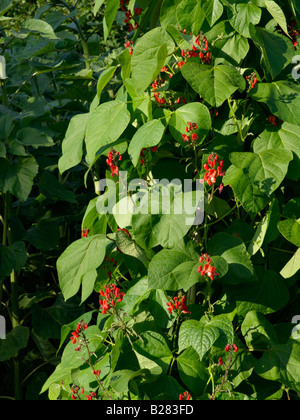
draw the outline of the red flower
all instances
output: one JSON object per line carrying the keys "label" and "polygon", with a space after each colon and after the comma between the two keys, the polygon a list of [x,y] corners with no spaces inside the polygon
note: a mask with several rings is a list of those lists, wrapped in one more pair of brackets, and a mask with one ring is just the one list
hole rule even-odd
{"label": "red flower", "polygon": [[185,296],[179,297],[181,296],[177,297],[171,298],[170,302],[167,303],[168,308],[168,312],[171,314],[173,311],[177,313],[179,316],[182,312],[183,314],[190,313],[185,303],[186,302],[186,298]]}
{"label": "red flower", "polygon": [[198,137],[197,133],[194,132],[198,127],[196,123],[194,122],[187,122],[186,132],[187,134],[182,134],[182,137],[184,141],[189,142],[190,138],[188,135],[191,131],[192,132],[191,137],[192,142],[196,141],[200,137]]}
{"label": "red flower", "polygon": [[[208,159],[208,163],[204,163],[204,168],[206,172],[204,176],[204,181],[208,183],[209,186],[216,183],[217,177],[221,177],[225,175],[225,171],[223,171],[223,167],[224,163],[222,159],[219,163],[219,158],[217,154],[213,153],[209,155]],[[221,186],[221,192],[223,188]]]}
{"label": "red flower", "polygon": [[111,172],[111,176],[116,175],[118,176],[119,174],[119,168],[116,163],[117,161],[121,161],[122,160],[122,156],[112,148],[111,149],[108,154],[108,159],[106,159],[106,163],[110,166]]}
{"label": "red flower", "polygon": [[200,265],[197,270],[201,275],[202,276],[206,275],[212,280],[219,275],[216,271],[216,269],[215,267],[211,265],[211,258],[210,256],[206,254],[202,254],[199,260],[200,263],[206,262],[204,265],[205,266]]}
{"label": "red flower", "polygon": [[117,302],[121,302],[126,293],[122,292],[121,292],[120,288],[115,285],[116,284],[110,284],[108,287],[105,283],[104,289],[105,287],[105,291],[101,290],[99,292],[102,297],[105,297],[105,299],[100,299],[99,302],[101,306],[101,310],[102,314],[106,314],[109,309],[113,306],[115,306],[115,298]]}
{"label": "red flower", "polygon": [[[72,332],[72,337],[71,335],[70,339],[74,345],[75,344],[79,338],[81,332],[87,329],[88,327],[87,323],[80,321],[77,326],[76,331]],[[76,350],[79,351],[79,349]]]}
{"label": "red flower", "polygon": [[142,13],[142,9],[140,8],[135,8],[135,15],[138,16]]}
{"label": "red flower", "polygon": [[79,334],[75,332],[72,332],[72,336],[70,338],[73,344],[76,344],[78,337],[79,339]]}
{"label": "red flower", "polygon": [[238,350],[238,346],[237,348],[236,344],[228,344],[224,347],[226,348],[224,349],[226,352],[230,351],[234,351],[236,353]]}
{"label": "red flower", "polygon": [[90,230],[86,228],[83,228],[82,233],[82,238],[84,238],[88,237]]}
{"label": "red flower", "polygon": [[179,395],[179,400],[190,400],[191,395],[189,394],[191,393],[185,392],[184,393]]}
{"label": "red flower", "polygon": [[276,118],[276,116],[270,116],[269,118],[269,122],[275,126],[276,127],[277,127]]}

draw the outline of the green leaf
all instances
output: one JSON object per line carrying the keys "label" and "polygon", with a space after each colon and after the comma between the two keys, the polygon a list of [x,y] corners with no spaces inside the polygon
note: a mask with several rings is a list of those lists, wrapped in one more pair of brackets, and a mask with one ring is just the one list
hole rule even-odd
{"label": "green leaf", "polygon": [[236,33],[232,36],[227,36],[223,38],[216,40],[212,48],[212,54],[215,59],[215,65],[222,64],[226,64],[235,66],[239,66],[242,60],[246,57],[249,50],[249,43],[248,39],[239,34]]}
{"label": "green leaf", "polygon": [[77,165],[81,162],[83,151],[83,143],[90,114],[88,113],[86,114],[79,114],[73,117],[70,122],[64,139],[62,145],[62,156],[59,160],[59,168],[61,175],[67,170]]}
{"label": "green leaf", "polygon": [[0,16],[4,15],[12,6],[12,4],[11,0],[1,0],[0,9]]}
{"label": "green leaf", "polygon": [[251,37],[254,42],[262,52],[262,57],[268,71],[273,79],[289,64],[290,64],[295,54],[295,51],[293,45],[290,40],[282,35],[273,32],[266,29],[257,27],[251,26]]}
{"label": "green leaf", "polygon": [[228,264],[228,271],[226,275],[221,281],[228,282],[232,284],[239,284],[253,279],[254,269],[245,245],[239,238],[226,233],[218,233],[209,240],[207,253],[212,256],[221,256]]}
{"label": "green leaf", "polygon": [[106,0],[95,0],[94,8],[93,9],[93,13],[95,17],[97,13],[105,1]]}
{"label": "green leaf", "polygon": [[300,197],[295,197],[288,201],[288,202],[284,207],[283,211],[283,215],[287,218],[296,219],[296,220],[300,218]]}
{"label": "green leaf", "polygon": [[182,0],[177,7],[176,13],[177,19],[181,28],[186,29],[187,33],[198,34],[205,19],[205,15],[201,6],[201,0]]}
{"label": "green leaf", "polygon": [[116,239],[117,245],[121,252],[122,252],[127,255],[131,256],[137,259],[142,262],[145,266],[146,267],[148,267],[149,262],[144,252],[124,231],[120,230],[121,231],[118,231],[116,235]]}
{"label": "green leaf", "polygon": [[255,372],[263,378],[270,381],[278,381],[287,387],[299,393],[300,389],[300,342],[298,341],[292,340],[285,344],[274,344],[270,349],[265,351],[260,359],[255,362]]}
{"label": "green leaf", "polygon": [[158,27],[148,32],[139,39],[135,46],[132,57],[132,83],[136,92],[141,95],[146,88],[150,85],[160,72],[162,67],[166,64],[168,53],[171,53],[174,48],[174,41],[166,31],[165,29]]}
{"label": "green leaf", "polygon": [[240,317],[245,317],[247,313],[253,310],[259,311],[263,314],[269,314],[280,310],[288,303],[290,296],[289,291],[285,283],[281,277],[277,272],[270,270],[266,270],[257,265],[256,270],[257,279],[248,283],[246,288],[243,284],[237,286],[231,289],[228,293],[228,297],[231,301],[235,301],[237,312]]}
{"label": "green leaf", "polygon": [[223,12],[223,7],[222,3],[218,0],[202,0],[201,2],[201,6],[207,20],[210,26],[212,27],[218,19],[222,16]]}
{"label": "green leaf", "polygon": [[42,174],[40,184],[39,183],[40,192],[47,197],[51,199],[56,199],[72,203],[77,203],[75,196],[73,191],[68,190],[58,181],[57,177],[45,171]]}
{"label": "green leaf", "polygon": [[17,241],[12,246],[8,247],[0,245],[0,280],[4,279],[11,274],[12,270],[20,271],[21,268],[25,265],[27,258],[25,243],[21,241]]}
{"label": "green leaf", "polygon": [[100,102],[101,96],[101,94],[104,88],[111,79],[113,76],[117,68],[117,66],[112,66],[114,67],[109,67],[102,72],[98,80],[97,87],[97,95]]}
{"label": "green leaf", "polygon": [[269,149],[259,153],[241,152],[235,152],[230,155],[230,159],[233,165],[227,170],[223,180],[225,185],[230,185],[241,202],[244,208],[249,214],[253,216],[265,207],[269,200],[272,193],[279,187],[287,172],[289,164],[292,159],[292,153],[284,149]]}
{"label": "green leaf", "polygon": [[260,8],[253,4],[249,3],[243,3],[235,5],[234,9],[228,9],[228,15],[229,21],[233,28],[242,35],[247,38],[251,38],[251,34],[249,28],[250,24],[257,25],[260,21],[262,12]]}
{"label": "green leaf", "polygon": [[181,0],[163,0],[161,7],[160,18],[160,22],[162,27],[166,28],[170,25],[178,25],[178,23],[176,15],[176,9]]}
{"label": "green leaf", "polygon": [[299,220],[289,219],[285,219],[287,220],[280,221],[277,225],[277,227],[280,232],[288,241],[292,243],[298,247],[300,247],[300,218]]}
{"label": "green leaf", "polygon": [[271,217],[272,210],[272,206],[256,228],[256,231],[254,237],[253,237],[251,242],[248,247],[248,252],[250,256],[251,256],[255,255],[262,246],[268,229]]}
{"label": "green leaf", "polygon": [[[150,249],[158,245],[158,241],[153,232],[152,219],[152,214],[136,214],[138,215],[133,214],[131,224],[132,222],[133,233],[133,237],[135,241],[139,246],[144,247]],[[155,218],[153,218],[153,223],[155,222]]]}
{"label": "green leaf", "polygon": [[233,343],[234,341],[234,331],[232,323],[227,315],[219,315],[212,317],[209,321],[204,314],[200,321],[205,325],[208,324],[217,327],[219,330],[220,335],[218,339],[215,343],[214,345],[217,347],[221,348],[223,350],[228,343]]}
{"label": "green leaf", "polygon": [[86,141],[87,155],[87,159],[89,163],[92,163],[96,155],[100,148],[116,141],[122,134],[130,122],[130,115],[127,109],[126,103],[116,100],[101,104],[95,111],[91,112],[87,125],[85,143]]}
{"label": "green leaf", "polygon": [[280,272],[280,275],[284,278],[286,279],[291,277],[297,273],[300,268],[300,248],[298,248],[298,249],[294,255],[283,268]]}
{"label": "green leaf", "polygon": [[107,2],[104,14],[103,24],[104,32],[104,41],[106,41],[110,32],[113,23],[117,13],[120,4],[119,0],[111,0]]}
{"label": "green leaf", "polygon": [[22,25],[22,29],[26,31],[31,34],[38,34],[42,37],[49,39],[57,40],[60,38],[57,38],[51,25],[44,21],[37,19],[27,19]]}
{"label": "green leaf", "polygon": [[178,371],[181,381],[196,395],[200,395],[204,392],[205,386],[209,378],[209,375],[206,366],[200,360],[198,353],[191,347],[189,347],[181,353],[177,359],[177,363]]}
{"label": "green leaf", "polygon": [[251,311],[246,314],[246,316],[241,326],[241,330],[246,342],[247,346],[251,348],[251,350],[255,349],[264,350],[269,348],[274,344],[278,344],[278,338],[273,326],[260,312],[255,311]]}
{"label": "green leaf", "polygon": [[29,327],[17,326],[11,331],[7,334],[4,340],[0,339],[0,362],[6,361],[10,359],[14,356],[22,349],[26,348],[28,342],[29,336]]}
{"label": "green leaf", "polygon": [[91,237],[79,239],[71,244],[60,257],[57,262],[57,267],[59,279],[60,287],[66,301],[77,293],[80,287],[82,279],[85,273],[95,270],[102,264],[106,253],[106,237],[103,235],[96,235]]}
{"label": "green leaf", "polygon": [[212,67],[203,64],[191,63],[186,63],[181,69],[182,75],[196,92],[200,95],[213,107],[218,107],[222,105],[226,99],[227,99],[237,90],[243,91],[246,87],[245,80],[235,68],[222,64]]}
{"label": "green leaf", "polygon": [[294,156],[293,160],[290,164],[289,170],[287,176],[290,179],[297,181],[300,177],[300,137],[299,130],[298,126],[286,122],[282,124],[280,130],[276,127],[271,126],[265,129],[256,139],[253,144],[253,149],[256,154],[264,150],[273,149],[277,149],[281,148],[292,151]]}
{"label": "green leaf", "polygon": [[139,159],[141,150],[144,148],[148,148],[156,146],[161,140],[165,130],[163,123],[159,120],[152,120],[141,126],[136,133],[132,139],[129,146],[128,151],[129,155],[134,166],[137,166]]}
{"label": "green leaf", "polygon": [[179,332],[178,345],[179,343],[179,352],[191,346],[192,346],[202,360],[204,356],[210,349],[218,338],[220,334],[218,328],[212,325],[208,324],[204,325],[200,322],[195,320],[187,320],[182,323]]}
{"label": "green leaf", "polygon": [[17,137],[21,142],[24,146],[32,146],[33,148],[44,147],[50,147],[54,145],[52,138],[45,133],[40,130],[34,128],[28,127],[27,127],[18,131],[16,135]]}
{"label": "green leaf", "polygon": [[19,157],[14,160],[12,164],[9,164],[7,160],[3,159],[0,159],[0,167],[1,165],[0,174],[0,189],[4,192],[9,192],[16,196],[19,200],[26,201],[31,191],[33,185],[33,181],[38,172],[38,165],[33,157]]}
{"label": "green leaf", "polygon": [[259,83],[254,89],[250,91],[250,96],[255,100],[267,104],[273,115],[277,116],[281,120],[299,126],[300,116],[300,88],[298,85],[284,81],[277,81],[270,83]]}
{"label": "green leaf", "polygon": [[286,19],[283,11],[279,5],[274,1],[265,1],[265,5],[268,11],[277,23],[283,30],[287,35],[289,31],[288,31]]}
{"label": "green leaf", "polygon": [[159,289],[172,291],[176,291],[183,288],[185,291],[199,280],[199,273],[196,272],[199,265],[199,261],[187,254],[176,250],[163,250],[154,256],[149,265],[148,280],[149,289]]}
{"label": "green leaf", "polygon": [[170,120],[169,125],[170,131],[173,137],[181,144],[185,144],[182,137],[182,134],[186,133],[187,122],[193,122],[197,124],[197,129],[195,132],[199,138],[197,142],[201,143],[205,138],[208,134],[211,129],[211,117],[208,108],[204,105],[198,102],[194,102],[185,105],[177,109],[173,114]]}

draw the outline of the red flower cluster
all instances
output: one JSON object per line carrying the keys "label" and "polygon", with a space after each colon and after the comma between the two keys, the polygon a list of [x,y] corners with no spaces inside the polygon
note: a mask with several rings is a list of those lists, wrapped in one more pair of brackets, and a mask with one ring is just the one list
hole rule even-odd
{"label": "red flower cluster", "polygon": [[120,0],[120,6],[122,11],[125,12],[128,10],[129,0]]}
{"label": "red flower cluster", "polygon": [[[186,59],[189,58],[193,57],[195,58],[199,56],[202,62],[202,63],[209,64],[211,63],[211,54],[209,50],[209,44],[207,39],[203,34],[199,34],[196,38],[194,42],[195,44],[197,44],[192,46],[192,50],[182,50],[181,53],[182,57]],[[178,67],[181,68],[185,63],[185,61],[180,61],[182,62],[178,63]]]}
{"label": "red flower cluster", "polygon": [[186,297],[184,296],[181,297],[181,299],[179,295],[179,297],[175,297],[171,298],[170,302],[167,303],[168,308],[168,312],[171,314],[173,311],[177,313],[179,315],[182,313],[187,314],[185,313],[190,313],[185,303],[186,301]]}
{"label": "red flower cluster", "polygon": [[130,32],[138,28],[138,23],[137,23],[135,18],[141,14],[142,13],[142,9],[140,8],[135,8],[134,13],[134,15],[133,16],[131,10],[128,9],[129,1],[127,0],[120,0],[121,11],[125,12],[125,18],[124,23],[127,24],[128,24],[128,31]]}
{"label": "red flower cluster", "polygon": [[202,254],[200,258],[199,257],[199,261],[202,265],[205,259],[205,263],[204,266],[200,265],[197,270],[201,275],[202,276],[206,275],[212,280],[219,275],[216,271],[216,268],[213,266],[211,266],[211,258],[210,256],[206,254]]}
{"label": "red flower cluster", "polygon": [[72,384],[74,385],[70,387],[72,394],[71,398],[74,400],[79,399],[80,399],[79,393],[80,394],[82,395],[84,392],[84,388],[80,388],[79,386]]}
{"label": "red flower cluster", "polygon": [[112,148],[111,149],[108,154],[108,159],[106,159],[106,162],[110,167],[112,173],[111,174],[112,178],[113,176],[114,175],[119,175],[119,168],[116,163],[117,161],[121,161],[122,160],[122,156]]}
{"label": "red flower cluster", "polygon": [[[223,171],[223,167],[224,163],[222,159],[219,163],[219,158],[217,154],[213,153],[211,153],[208,158],[208,163],[204,163],[204,168],[206,172],[204,176],[204,181],[206,181],[207,182],[209,186],[216,183],[217,177],[221,177],[225,175],[225,171]],[[222,192],[223,188],[223,184],[221,184],[219,188],[219,192]]]}
{"label": "red flower cluster", "polygon": [[114,284],[110,284],[108,287],[105,283],[104,289],[105,287],[105,291],[100,290],[100,295],[106,299],[100,299],[99,302],[101,306],[102,314],[106,314],[108,310],[115,306],[117,301],[118,302],[122,302],[124,295],[125,297],[125,293],[121,292],[120,288],[119,288]]}
{"label": "red flower cluster", "polygon": [[193,132],[198,128],[196,123],[192,122],[187,122],[186,133],[189,133],[192,132],[191,138],[186,134],[182,134],[182,137],[184,141],[189,142],[190,138],[193,142],[197,140],[198,140],[199,137],[198,137],[197,133]]}
{"label": "red flower cluster", "polygon": [[94,392],[90,392],[89,395],[85,396],[87,397],[87,400],[92,400],[92,399],[97,397],[97,394]]}
{"label": "red flower cluster", "polygon": [[236,353],[238,350],[238,346],[237,348],[236,344],[227,344],[224,350],[227,352],[230,351],[232,351]]}
{"label": "red flower cluster", "polygon": [[[74,386],[70,387],[72,394],[71,398],[74,400],[78,400],[77,399],[81,400],[80,394],[84,394],[84,388],[81,388],[77,385],[72,385]],[[87,395],[86,396],[87,400],[92,400],[92,399],[97,397],[97,395],[95,392],[91,392]]]}
{"label": "red flower cluster", "polygon": [[82,233],[82,238],[84,238],[88,237],[90,230],[86,228],[83,228]]}
{"label": "red flower cluster", "polygon": [[[140,163],[142,165],[144,165],[145,161],[145,156],[144,152],[146,151],[146,148],[143,148],[140,153],[140,158],[141,156]],[[150,147],[151,152],[155,153],[155,151],[156,153],[158,148],[159,147],[155,146],[151,148]]]}
{"label": "red flower cluster", "polygon": [[132,55],[133,53],[133,49],[132,44],[133,46],[133,41],[129,41],[125,43],[124,46],[125,48],[129,49],[130,54]]}
{"label": "red flower cluster", "polygon": [[257,77],[258,76],[254,73],[250,74],[252,75],[246,76],[246,78],[247,80],[252,89],[253,89],[258,82]]}
{"label": "red flower cluster", "polygon": [[72,332],[72,337],[71,335],[70,339],[74,345],[76,343],[80,336],[80,333],[88,328],[88,325],[82,321],[80,321],[77,326],[76,331]]}
{"label": "red flower cluster", "polygon": [[179,395],[179,400],[190,400],[191,394],[187,392],[183,392],[185,393]]}
{"label": "red flower cluster", "polygon": [[277,26],[276,29],[278,31],[283,35],[289,38],[293,43],[295,50],[297,50],[298,45],[298,41],[297,39],[300,35],[300,31],[298,27],[297,29],[297,23],[295,19],[294,20],[293,19],[288,27],[288,34],[285,33],[280,26]]}
{"label": "red flower cluster", "polygon": [[166,102],[166,100],[162,97],[160,97],[160,93],[155,91],[157,90],[156,89],[161,87],[161,85],[165,83],[165,79],[163,78],[159,79],[156,79],[152,84],[152,90],[154,97],[156,101],[159,105],[159,108],[162,104],[163,106]]}
{"label": "red flower cluster", "polygon": [[270,123],[276,127],[277,127],[276,116],[270,116],[269,119],[269,123]]}

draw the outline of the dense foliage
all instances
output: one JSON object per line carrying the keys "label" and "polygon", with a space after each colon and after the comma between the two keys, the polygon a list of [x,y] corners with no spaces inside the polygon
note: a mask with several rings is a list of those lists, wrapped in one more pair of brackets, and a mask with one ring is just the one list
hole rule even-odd
{"label": "dense foliage", "polygon": [[299,68],[300,2],[296,0],[111,0],[0,1],[0,81],[2,97],[0,108],[0,205],[2,240],[0,247],[0,313],[6,321],[6,338],[0,340],[1,397],[21,399],[200,400],[259,400],[300,399],[300,335],[296,324],[300,319],[299,286],[300,253],[300,105]]}

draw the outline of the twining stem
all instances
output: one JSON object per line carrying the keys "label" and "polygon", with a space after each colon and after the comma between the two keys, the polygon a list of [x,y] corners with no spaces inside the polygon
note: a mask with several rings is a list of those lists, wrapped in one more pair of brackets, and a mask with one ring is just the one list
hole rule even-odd
{"label": "twining stem", "polygon": [[[89,344],[87,339],[84,333],[82,331],[83,343],[83,344],[87,351],[88,356],[88,360],[87,361],[92,371],[95,371],[94,365],[93,365],[91,357],[91,353],[89,348]],[[96,375],[96,379],[100,387],[105,394],[110,400],[112,399],[108,393],[100,380],[100,376],[98,375]]]}
{"label": "twining stem", "polygon": [[244,143],[244,141],[242,132],[239,122],[238,124],[238,120],[232,107],[231,101],[230,97],[228,100],[228,104],[233,118],[234,118],[236,126],[238,130],[238,132],[237,141],[239,145],[243,145]]}
{"label": "twining stem", "polygon": [[222,390],[224,386],[228,381],[228,375],[231,368],[233,362],[232,358],[231,353],[229,354],[228,363],[226,367],[225,372],[222,378],[221,384],[220,384],[214,389],[210,399],[213,400],[214,400],[217,393]]}

